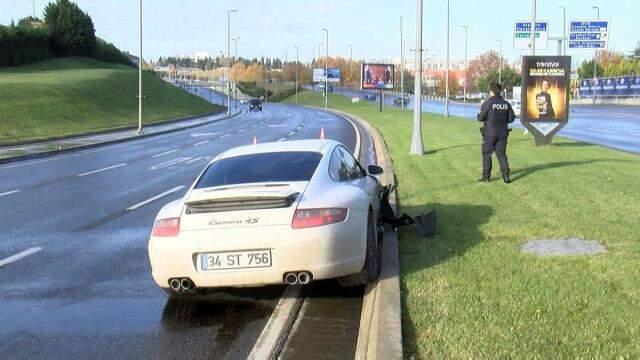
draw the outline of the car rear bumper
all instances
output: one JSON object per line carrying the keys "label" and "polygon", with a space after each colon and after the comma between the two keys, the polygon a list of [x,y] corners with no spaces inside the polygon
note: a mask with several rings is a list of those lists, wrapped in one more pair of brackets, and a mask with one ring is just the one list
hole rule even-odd
{"label": "car rear bumper", "polygon": [[[310,271],[314,280],[334,278],[359,272],[363,267],[365,258],[366,234],[366,215],[355,216],[357,212],[350,211],[349,218],[343,223],[313,228],[293,230],[290,225],[284,225],[264,227],[256,232],[256,228],[242,228],[219,230],[183,231],[180,236],[171,238],[151,237],[148,247],[153,279],[161,287],[168,288],[170,278],[189,277],[197,287],[257,286],[284,283],[283,275],[288,272]],[[198,267],[199,253],[226,252],[267,249],[271,250],[272,264],[267,268],[233,269],[202,271]]]}

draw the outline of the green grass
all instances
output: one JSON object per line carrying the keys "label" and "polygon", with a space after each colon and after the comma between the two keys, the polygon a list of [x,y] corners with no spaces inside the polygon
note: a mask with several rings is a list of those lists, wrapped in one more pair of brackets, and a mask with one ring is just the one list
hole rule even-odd
{"label": "green grass", "polygon": [[[135,68],[122,65],[110,64],[87,58],[59,58],[29,65],[0,69],[0,143],[10,143],[83,133],[136,125],[138,120],[137,93],[138,74]],[[143,121],[147,123],[193,115],[208,113],[222,110],[221,106],[213,105],[195,96],[182,91],[164,82],[153,74],[143,73],[143,93],[145,97],[143,104]]]}
{"label": "green grass", "polygon": [[[531,138],[516,129],[509,138],[508,152],[514,183],[507,185],[498,180],[483,184],[474,182],[481,174],[479,123],[423,113],[423,135],[427,156],[409,156],[413,114],[389,108],[379,114],[375,104],[351,104],[347,98],[331,96],[329,106],[349,112],[368,120],[381,131],[389,148],[397,178],[401,211],[414,215],[437,209],[438,229],[434,239],[421,240],[415,229],[400,230],[400,248],[404,351],[407,358],[640,358],[640,160],[640,156],[556,137],[552,146],[535,148]],[[520,246],[530,239],[572,237],[599,240],[608,248],[605,254],[589,257],[541,258],[521,253]],[[299,96],[302,103],[320,106],[324,98],[308,90]],[[497,163],[494,157],[494,177],[498,177]]]}

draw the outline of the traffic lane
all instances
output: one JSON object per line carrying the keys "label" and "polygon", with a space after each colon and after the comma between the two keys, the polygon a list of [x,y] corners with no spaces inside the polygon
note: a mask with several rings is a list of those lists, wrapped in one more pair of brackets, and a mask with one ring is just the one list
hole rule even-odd
{"label": "traffic lane", "polygon": [[[6,229],[12,233],[12,239],[25,238],[26,234],[53,231],[70,231],[91,227],[95,224],[124,215],[123,211],[137,203],[136,199],[144,200],[179,186],[188,187],[208,161],[226,149],[251,143],[254,136],[259,137],[260,141],[275,141],[283,137],[302,123],[305,115],[299,114],[277,120],[270,124],[240,133],[236,131],[225,137],[197,146],[189,146],[161,157],[146,157],[117,168],[105,168],[95,165],[97,170],[105,170],[79,177],[87,172],[52,176],[56,181],[48,180],[43,184],[0,199],[4,205],[0,210],[0,229]],[[16,241],[10,240],[0,245],[0,255],[8,246]],[[117,161],[109,160],[111,164],[122,160]]]}
{"label": "traffic lane", "polygon": [[48,158],[8,164],[0,167],[0,193],[37,186],[70,176],[124,163],[134,162],[149,157],[162,157],[177,149],[184,148],[205,141],[210,141],[241,130],[264,125],[268,121],[276,116],[270,111],[263,114],[245,114],[200,127],[126,142],[92,149],[82,150],[76,153],[58,155]]}
{"label": "traffic lane", "polygon": [[[181,196],[180,191],[121,216],[108,215],[96,218],[93,213],[103,208],[118,212],[137,198],[138,200],[162,189],[183,183],[190,184],[194,177],[182,164],[166,171],[168,178],[160,176],[146,176],[144,181],[121,174],[98,173],[93,185],[103,191],[96,199],[79,196],[86,204],[71,215],[66,211],[43,210],[58,217],[50,222],[51,228],[58,227],[58,231],[47,229],[38,233],[24,233],[16,239],[23,246],[25,240],[35,240],[44,248],[39,253],[0,269],[0,274],[3,278],[0,306],[10,311],[0,321],[7,325],[0,334],[3,338],[0,354],[23,354],[30,357],[87,354],[99,348],[100,353],[138,354],[156,354],[157,344],[183,341],[184,347],[174,346],[180,351],[176,356],[183,355],[189,357],[213,354],[226,346],[229,354],[245,357],[268,318],[274,302],[269,298],[261,302],[238,309],[236,300],[223,306],[222,313],[229,315],[238,312],[256,311],[256,317],[242,318],[239,324],[231,325],[233,316],[220,317],[212,316],[211,324],[202,324],[202,302],[188,303],[177,308],[165,301],[160,322],[160,306],[166,298],[151,280],[146,251],[146,245],[152,222],[157,212],[164,203]],[[183,314],[186,309],[191,309],[197,326],[185,325],[179,320],[174,342],[170,332],[165,332],[166,319],[176,312]],[[48,193],[58,195],[61,200],[70,196],[60,189],[49,189]],[[263,289],[254,294],[245,294],[246,299],[265,297]],[[92,333],[84,328],[82,322],[99,324]],[[198,343],[199,339],[210,339],[222,336],[226,341]],[[135,194],[111,194],[127,186]],[[86,346],[71,340],[89,334],[83,341]],[[70,184],[70,190],[81,192],[79,184]],[[74,346],[61,348],[61,343],[74,343]],[[225,147],[233,147],[231,136]],[[46,197],[47,192],[42,192],[34,197]],[[352,127],[345,123],[345,131],[352,131]],[[200,172],[202,165],[194,168],[194,173]],[[115,309],[118,314],[111,314],[110,309]],[[66,224],[64,216],[71,218]],[[30,312],[23,313],[27,305]],[[71,229],[64,226],[77,225]],[[97,337],[96,333],[108,335]],[[225,330],[225,325],[233,328]]]}

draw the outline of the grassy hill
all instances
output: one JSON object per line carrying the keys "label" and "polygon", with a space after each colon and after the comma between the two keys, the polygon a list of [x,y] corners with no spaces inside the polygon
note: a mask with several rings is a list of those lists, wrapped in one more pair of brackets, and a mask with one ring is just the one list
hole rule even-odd
{"label": "grassy hill", "polygon": [[[88,132],[137,125],[137,69],[122,65],[110,64],[87,58],[59,58],[27,65],[0,69],[0,144],[12,143]],[[195,96],[180,90],[152,75],[145,73],[143,77],[143,93],[145,97],[143,105],[143,120],[145,124],[170,119],[213,112],[223,110],[220,106],[211,104]]]}

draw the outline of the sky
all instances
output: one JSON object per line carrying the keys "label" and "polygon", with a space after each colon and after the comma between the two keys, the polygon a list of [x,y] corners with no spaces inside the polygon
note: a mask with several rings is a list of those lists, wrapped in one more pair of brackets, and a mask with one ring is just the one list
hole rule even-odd
{"label": "sky", "polygon": [[[205,51],[214,56],[227,49],[227,10],[238,9],[237,13],[231,14],[231,37],[238,37],[238,57],[284,57],[287,45],[298,45],[300,61],[307,61],[318,54],[318,43],[326,41],[323,28],[329,29],[329,55],[349,57],[349,44],[353,45],[353,59],[375,60],[398,59],[400,55],[400,17],[403,17],[407,58],[416,56],[409,49],[415,49],[416,0],[269,0],[143,0],[143,52],[145,58],[156,59],[160,56],[192,55],[197,51]],[[499,49],[498,39],[503,40],[503,53],[511,62],[528,52],[513,49],[513,21],[531,19],[532,0],[450,0],[450,57],[460,59],[464,58],[465,43],[463,25],[468,25],[468,59],[490,49]],[[596,11],[591,6],[600,6],[600,18],[611,20],[609,49],[629,53],[640,39],[637,16],[640,12],[640,0],[537,0],[537,19],[549,21],[549,36],[562,36],[562,10],[557,6],[565,6],[567,11],[566,20],[587,20],[596,18]],[[78,5],[92,17],[98,36],[133,54],[138,54],[139,0],[74,0]],[[423,6],[423,49],[428,49],[427,56],[446,57],[446,0],[425,0]],[[0,23],[5,24],[32,14],[32,0],[0,0]],[[575,61],[593,56],[593,50],[569,50]],[[36,14],[40,16],[49,0],[35,0]],[[537,54],[556,54],[557,42],[550,42],[547,50],[539,50]],[[295,57],[295,48],[289,48],[289,57]]]}

